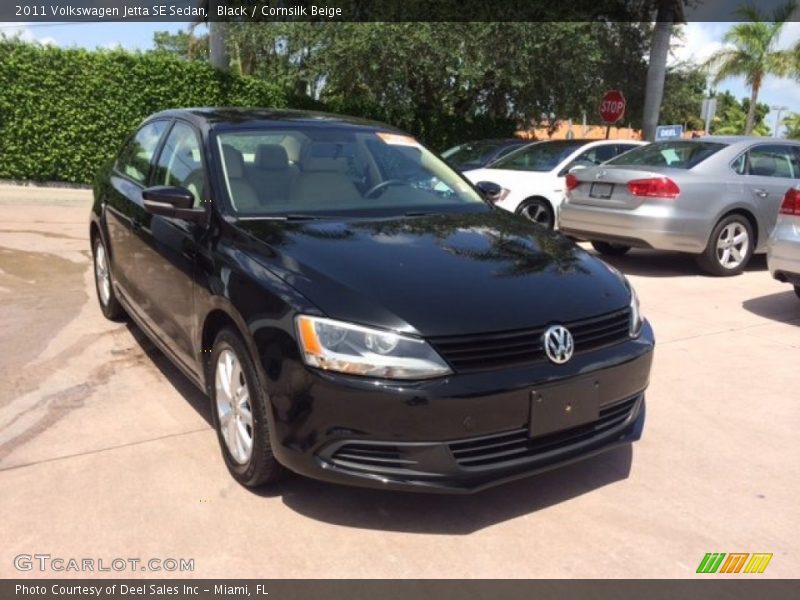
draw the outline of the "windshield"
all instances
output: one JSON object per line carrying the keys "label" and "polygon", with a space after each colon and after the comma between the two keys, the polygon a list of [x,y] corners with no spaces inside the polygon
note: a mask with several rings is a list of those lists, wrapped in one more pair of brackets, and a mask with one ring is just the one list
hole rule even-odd
{"label": "windshield", "polygon": [[490,168],[495,169],[530,171],[545,172],[553,170],[575,151],[586,143],[579,141],[549,141],[534,144],[520,149],[493,163]]}
{"label": "windshield", "polygon": [[611,160],[606,164],[617,165],[665,166],[673,168],[690,169],[726,146],[724,144],[708,142],[671,141],[669,142],[661,142],[639,147],[623,154]]}
{"label": "windshield", "polygon": [[402,214],[412,212],[445,212],[469,209],[487,209],[480,195],[445,163],[410,137],[402,134],[345,127],[313,126],[223,131],[216,136],[231,208],[239,216]]}
{"label": "windshield", "polygon": [[479,166],[485,164],[504,143],[499,141],[496,142],[484,141],[478,142],[470,142],[456,146],[445,151],[442,155],[451,165],[474,166]]}

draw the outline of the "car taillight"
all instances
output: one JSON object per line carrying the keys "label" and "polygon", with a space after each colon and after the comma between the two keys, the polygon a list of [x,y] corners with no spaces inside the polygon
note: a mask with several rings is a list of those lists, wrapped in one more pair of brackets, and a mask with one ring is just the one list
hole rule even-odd
{"label": "car taillight", "polygon": [[680,189],[674,181],[666,177],[657,177],[644,179],[634,180],[627,183],[627,187],[630,193],[635,196],[675,199],[680,193]]}
{"label": "car taillight", "polygon": [[779,211],[782,214],[793,215],[800,216],[800,190],[791,187],[786,193],[781,204]]}
{"label": "car taillight", "polygon": [[567,173],[565,182],[566,186],[566,190],[570,191],[578,187],[580,183],[576,176],[571,173]]}

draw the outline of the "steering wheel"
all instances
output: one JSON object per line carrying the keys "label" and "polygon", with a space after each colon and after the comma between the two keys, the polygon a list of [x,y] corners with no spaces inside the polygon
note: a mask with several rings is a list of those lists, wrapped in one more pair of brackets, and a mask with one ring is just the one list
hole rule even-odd
{"label": "steering wheel", "polygon": [[396,179],[389,179],[384,181],[377,184],[368,190],[364,195],[365,198],[370,198],[379,194],[376,193],[382,191],[391,186],[396,185],[408,185],[407,181]]}

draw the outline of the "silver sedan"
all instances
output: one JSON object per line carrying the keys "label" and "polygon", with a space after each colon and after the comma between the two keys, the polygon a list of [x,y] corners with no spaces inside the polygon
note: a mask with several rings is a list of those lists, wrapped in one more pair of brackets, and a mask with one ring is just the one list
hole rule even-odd
{"label": "silver sedan", "polygon": [[615,158],[601,166],[571,171],[566,180],[567,198],[559,217],[560,230],[570,236],[591,241],[599,253],[622,254],[634,246],[695,254],[700,268],[716,276],[736,275],[743,270],[753,254],[765,252],[781,201],[787,189],[795,185],[800,177],[800,143],[766,138],[726,137],[707,136],[699,139],[661,142],[637,148]]}
{"label": "silver sedan", "polygon": [[800,298],[800,185],[787,190],[780,208],[777,223],[770,237],[768,245],[767,259],[769,271],[775,279],[794,285],[795,292]]}

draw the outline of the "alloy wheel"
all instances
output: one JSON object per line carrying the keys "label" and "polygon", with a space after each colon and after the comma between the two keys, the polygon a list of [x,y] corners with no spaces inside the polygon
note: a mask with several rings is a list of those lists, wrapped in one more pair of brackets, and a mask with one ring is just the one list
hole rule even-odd
{"label": "alloy wheel", "polygon": [[232,458],[239,464],[245,464],[250,460],[253,449],[253,418],[249,390],[242,366],[234,351],[226,347],[219,355],[215,369],[216,407],[219,419],[220,429],[227,448]]}
{"label": "alloy wheel", "polygon": [[530,202],[519,209],[518,214],[533,222],[548,228],[552,228],[550,210],[540,202]]}
{"label": "alloy wheel", "polygon": [[744,225],[738,222],[732,222],[725,226],[721,231],[717,240],[716,255],[720,265],[727,269],[736,269],[741,265],[747,256],[749,248],[749,235],[747,230]]}
{"label": "alloy wheel", "polygon": [[108,305],[111,297],[111,285],[107,259],[104,244],[100,243],[96,245],[95,258],[95,273],[100,299],[104,306]]}

